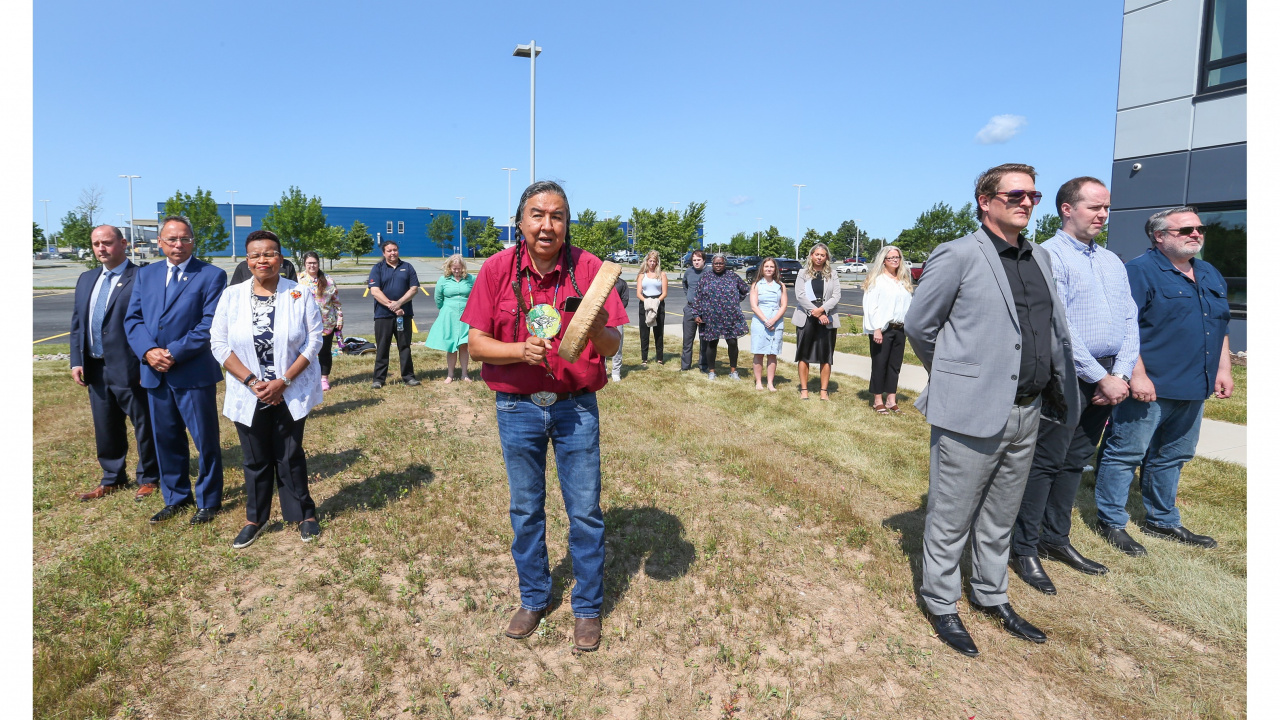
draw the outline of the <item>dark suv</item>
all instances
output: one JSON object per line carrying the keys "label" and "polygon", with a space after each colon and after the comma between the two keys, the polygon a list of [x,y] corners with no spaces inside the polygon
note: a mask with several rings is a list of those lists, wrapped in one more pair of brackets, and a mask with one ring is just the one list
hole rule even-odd
{"label": "dark suv", "polygon": [[[801,262],[797,260],[784,258],[774,258],[778,266],[779,278],[785,284],[793,284],[802,266]],[[753,263],[745,268],[745,276],[748,283],[754,282],[756,273],[758,269],[758,263]]]}

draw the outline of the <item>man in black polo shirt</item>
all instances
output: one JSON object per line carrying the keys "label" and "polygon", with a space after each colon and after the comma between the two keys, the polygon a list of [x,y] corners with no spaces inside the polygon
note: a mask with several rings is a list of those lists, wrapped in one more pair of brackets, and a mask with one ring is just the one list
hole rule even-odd
{"label": "man in black polo shirt", "polygon": [[414,375],[410,349],[413,311],[411,300],[420,287],[415,269],[409,263],[400,261],[398,244],[388,239],[382,246],[383,260],[372,267],[368,280],[370,293],[376,300],[374,319],[375,336],[377,348],[372,385],[373,389],[380,389],[385,384],[388,367],[390,345],[393,334],[399,351],[399,358],[402,379],[406,385],[415,386],[421,384]]}

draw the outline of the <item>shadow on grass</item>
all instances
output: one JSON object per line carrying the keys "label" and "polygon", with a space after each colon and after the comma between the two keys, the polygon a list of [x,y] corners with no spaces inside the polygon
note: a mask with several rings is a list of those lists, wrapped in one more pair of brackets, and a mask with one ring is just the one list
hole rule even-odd
{"label": "shadow on grass", "polygon": [[[685,575],[695,560],[696,552],[693,544],[684,539],[683,523],[671,513],[652,507],[612,508],[604,513],[606,552],[604,578],[604,598],[601,615],[607,618],[625,596],[633,579],[641,570],[650,578],[661,581],[670,581]],[[552,572],[553,586],[551,609],[561,604],[565,588],[573,582],[572,557],[567,553]]]}
{"label": "shadow on grass", "polygon": [[334,453],[321,453],[307,456],[307,467],[310,482],[316,482],[325,480],[347,469],[365,456],[359,448],[353,448]]}
{"label": "shadow on grass", "polygon": [[384,400],[378,397],[372,398],[364,398],[339,402],[331,405],[324,405],[318,408],[313,409],[308,415],[309,418],[332,416],[339,415],[358,410],[380,403]]}
{"label": "shadow on grass", "polygon": [[434,479],[434,473],[430,466],[422,464],[413,464],[400,471],[385,471],[344,487],[324,501],[317,509],[318,514],[328,518],[340,515],[352,509],[376,510],[384,507],[390,502],[400,500],[414,488],[428,484]]}
{"label": "shadow on grass", "polygon": [[[928,498],[928,494],[921,494],[919,508],[886,518],[882,523],[884,527],[897,531],[899,535],[898,541],[902,552],[908,559],[913,578],[913,589],[918,607],[923,611],[926,611],[919,593],[923,577],[922,565],[924,524]],[[966,565],[962,562],[962,568]]]}

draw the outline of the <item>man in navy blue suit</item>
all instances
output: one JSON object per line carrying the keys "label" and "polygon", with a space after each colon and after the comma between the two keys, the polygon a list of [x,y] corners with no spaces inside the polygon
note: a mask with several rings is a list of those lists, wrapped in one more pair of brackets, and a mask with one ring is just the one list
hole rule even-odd
{"label": "man in navy blue suit", "polygon": [[70,337],[71,349],[71,374],[74,381],[88,390],[95,432],[98,460],[102,470],[101,482],[93,491],[79,494],[81,501],[99,499],[128,485],[129,479],[125,468],[128,445],[125,416],[132,421],[139,455],[136,476],[139,487],[134,499],[141,501],[158,489],[159,473],[146,393],[140,385],[139,360],[129,345],[124,330],[124,323],[138,267],[126,258],[126,242],[117,227],[102,224],[93,230],[91,237],[92,251],[103,267],[83,272],[76,284]]}
{"label": "man in navy blue suit", "polygon": [[[198,510],[190,521],[193,525],[211,521],[222,505],[223,475],[215,385],[222,380],[221,370],[210,349],[210,330],[217,303],[228,282],[225,271],[192,257],[195,232],[185,217],[169,216],[163,220],[158,242],[168,261],[138,269],[124,325],[129,344],[140,361],[140,383],[147,391],[156,444],[165,507],[149,520],[152,524],[168,520],[194,502]],[[199,454],[199,474],[193,490],[189,471],[188,430]]]}

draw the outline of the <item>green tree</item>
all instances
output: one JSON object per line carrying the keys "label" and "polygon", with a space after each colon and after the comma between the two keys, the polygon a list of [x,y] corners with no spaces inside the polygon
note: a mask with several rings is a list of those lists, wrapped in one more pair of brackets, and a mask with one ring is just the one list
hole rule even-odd
{"label": "green tree", "polygon": [[37,223],[33,222],[33,252],[44,252],[47,248],[46,238],[43,230]]}
{"label": "green tree", "polygon": [[74,250],[91,247],[91,238],[92,226],[87,216],[73,210],[67,212],[62,221],[61,234],[61,241]]}
{"label": "green tree", "polygon": [[449,254],[456,248],[454,231],[455,225],[451,215],[442,213],[436,216],[434,220],[428,225],[426,233],[430,239],[440,247],[443,254]]}
{"label": "green tree", "polygon": [[319,196],[308,198],[295,186],[290,186],[289,190],[283,193],[279,202],[272,205],[262,222],[263,228],[270,230],[278,236],[283,246],[296,259],[301,253],[314,248],[317,234],[325,228],[327,223],[323,210],[322,202]]}
{"label": "green tree", "polygon": [[492,216],[486,221],[482,230],[476,237],[471,240],[471,246],[477,256],[488,257],[504,249],[500,239],[502,233],[495,225]]}
{"label": "green tree", "polygon": [[636,233],[634,250],[642,256],[650,250],[658,250],[663,269],[673,269],[686,252],[696,247],[698,239],[697,232],[698,226],[704,222],[706,202],[690,202],[682,213],[660,207],[653,210],[633,208],[632,217]]}
{"label": "green tree", "polygon": [[829,243],[833,257],[840,258],[854,256],[855,252],[859,252],[865,257],[872,257],[866,247],[869,241],[868,234],[859,228],[854,220],[847,220],[842,222]]}
{"label": "green tree", "polygon": [[360,221],[354,221],[350,230],[346,235],[345,244],[345,250],[352,255],[358,266],[360,257],[371,252],[374,247],[374,238],[368,231],[367,226]]}
{"label": "green tree", "polygon": [[332,269],[334,261],[340,258],[347,248],[346,229],[341,226],[327,226],[315,235],[314,250],[323,257],[330,260],[330,269]]}
{"label": "green tree", "polygon": [[1055,213],[1041,215],[1037,220],[1030,240],[1036,242],[1043,242],[1053,236],[1062,226],[1062,219]]}
{"label": "green tree", "polygon": [[225,228],[225,224],[218,212],[217,204],[212,197],[210,191],[203,190],[198,186],[195,195],[186,194],[179,190],[164,203],[164,215],[178,215],[186,217],[192,224],[195,241],[192,253],[198,257],[206,258],[213,252],[224,250],[228,245],[229,234]]}
{"label": "green tree", "polygon": [[760,250],[758,254],[763,257],[786,258],[795,258],[795,243],[791,238],[781,235],[776,226],[771,225],[768,229],[760,233]]}
{"label": "green tree", "polygon": [[[757,254],[756,233],[737,232],[731,237],[727,247],[727,252],[739,256],[753,256]],[[710,247],[707,247],[706,250],[710,251]]]}
{"label": "green tree", "polygon": [[923,262],[937,245],[961,237],[978,229],[978,223],[974,215],[972,203],[967,203],[959,210],[953,210],[948,204],[940,202],[919,215],[913,226],[901,232],[895,242],[908,260],[915,262]]}
{"label": "green tree", "polygon": [[814,245],[822,242],[828,246],[829,254],[829,261],[838,262],[846,256],[844,253],[838,253],[836,248],[832,247],[836,235],[830,231],[820,234],[815,229],[809,228],[804,235],[801,240],[799,251],[800,257],[806,257]]}
{"label": "green tree", "polygon": [[615,218],[598,219],[596,212],[587,208],[579,212],[576,223],[571,226],[572,244],[601,258],[605,258],[613,252],[626,247],[626,238],[619,219]]}
{"label": "green tree", "polygon": [[468,219],[464,222],[463,229],[463,236],[466,242],[466,247],[474,247],[476,240],[483,231],[487,225],[486,221],[475,219]]}

